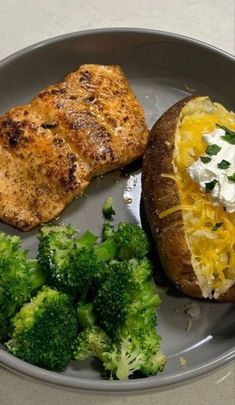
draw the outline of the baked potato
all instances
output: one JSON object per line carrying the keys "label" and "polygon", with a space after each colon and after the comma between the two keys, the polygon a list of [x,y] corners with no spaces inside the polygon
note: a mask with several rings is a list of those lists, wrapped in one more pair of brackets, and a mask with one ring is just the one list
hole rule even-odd
{"label": "baked potato", "polygon": [[[143,162],[142,189],[144,205],[146,214],[162,265],[169,279],[184,293],[193,297],[214,299],[219,301],[235,303],[235,178],[235,173],[228,176],[224,170],[218,174],[229,182],[231,205],[226,208],[212,193],[212,188],[216,186],[218,191],[220,185],[216,179],[202,183],[197,182],[199,175],[193,178],[191,169],[202,159],[205,168],[208,162],[215,160],[216,151],[221,149],[211,141],[212,147],[205,144],[205,138],[218,132],[222,140],[227,142],[226,156],[230,153],[230,163],[225,159],[215,166],[218,172],[220,166],[228,167],[235,164],[235,114],[226,110],[222,105],[211,101],[209,97],[191,96],[180,101],[163,114],[150,131],[150,136]],[[206,172],[210,173],[206,167]]]}

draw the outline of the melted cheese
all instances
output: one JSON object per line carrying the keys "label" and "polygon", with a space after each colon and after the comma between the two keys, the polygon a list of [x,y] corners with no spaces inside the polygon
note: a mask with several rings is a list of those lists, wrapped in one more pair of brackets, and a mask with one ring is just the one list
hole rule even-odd
{"label": "melted cheese", "polygon": [[[215,130],[217,124],[222,125],[232,130],[235,130],[235,114],[228,111],[218,104],[214,104],[213,111],[204,113],[202,108],[194,112],[182,114],[182,119],[176,135],[176,148],[174,158],[174,165],[181,203],[180,205],[169,209],[159,215],[162,217],[180,209],[182,210],[186,235],[192,255],[192,261],[199,285],[203,292],[204,297],[212,297],[216,298],[230,287],[235,281],[235,217],[234,213],[229,213],[224,210],[222,206],[212,206],[210,196],[200,189],[198,185],[192,180],[187,172],[187,168],[196,160],[205,153],[205,143],[202,136]],[[222,224],[223,224],[213,231],[214,224]]]}

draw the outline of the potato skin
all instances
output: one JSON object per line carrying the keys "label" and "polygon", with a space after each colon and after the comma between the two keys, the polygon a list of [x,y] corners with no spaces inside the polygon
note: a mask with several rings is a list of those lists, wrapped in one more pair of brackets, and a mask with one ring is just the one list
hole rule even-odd
{"label": "potato skin", "polygon": [[[185,234],[182,212],[178,211],[161,219],[160,220],[159,215],[162,211],[180,204],[180,199],[177,184],[173,179],[162,177],[162,173],[174,174],[173,157],[175,146],[175,134],[182,110],[186,104],[192,100],[197,98],[197,96],[191,96],[185,98],[177,103],[163,114],[150,131],[150,136],[144,157],[142,179],[142,191],[144,204],[146,215],[159,255],[162,265],[168,277],[176,286],[180,290],[184,293],[193,297],[202,298],[202,291],[197,282],[197,278],[194,271],[191,261],[191,252]],[[228,302],[235,302],[235,284],[227,292],[218,298],[219,301]]]}
{"label": "potato skin", "polygon": [[232,303],[235,303],[235,285],[233,284],[225,293],[220,295],[217,299],[217,301]]}

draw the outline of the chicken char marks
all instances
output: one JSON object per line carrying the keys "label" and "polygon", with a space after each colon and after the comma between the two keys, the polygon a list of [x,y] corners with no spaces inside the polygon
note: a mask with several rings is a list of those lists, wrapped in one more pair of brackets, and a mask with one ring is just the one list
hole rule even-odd
{"label": "chicken char marks", "polygon": [[0,219],[22,230],[29,230],[42,222],[46,222],[57,216],[74,197],[80,195],[93,177],[125,165],[142,156],[147,142],[148,134],[143,111],[129,87],[126,79],[119,66],[82,65],[77,71],[68,75],[65,80],[42,91],[34,98],[30,104],[13,108],[0,118]]}

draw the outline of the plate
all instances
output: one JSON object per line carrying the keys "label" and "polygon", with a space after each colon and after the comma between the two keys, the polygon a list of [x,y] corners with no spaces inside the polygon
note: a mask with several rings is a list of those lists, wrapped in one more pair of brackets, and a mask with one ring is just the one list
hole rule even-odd
{"label": "plate", "polygon": [[[82,63],[118,64],[122,67],[134,92],[144,108],[149,128],[165,110],[178,100],[191,93],[206,94],[234,110],[234,76],[235,62],[233,57],[217,49],[191,39],[164,32],[135,29],[104,29],[80,32],[62,36],[39,43],[14,54],[0,63],[0,111],[1,115],[12,106],[27,102],[41,89],[62,79],[67,73],[76,70]],[[200,309],[200,317],[191,319],[193,328],[187,332],[187,324],[190,319],[185,313],[186,305],[194,300],[178,294],[169,294],[161,292],[162,304],[159,313],[159,332],[162,337],[162,350],[168,357],[168,362],[164,372],[156,376],[126,381],[106,381],[101,379],[99,372],[91,360],[82,363],[72,362],[64,373],[59,373],[48,371],[19,360],[0,347],[0,364],[18,373],[62,386],[90,390],[114,392],[122,392],[146,390],[186,381],[223,365],[235,357],[235,321],[233,305],[204,302],[198,302]],[[100,232],[103,220],[101,212],[104,200],[111,195],[115,198],[117,215],[116,220],[140,222],[141,169],[138,164],[124,172],[116,171],[94,180],[83,197],[74,200],[64,211],[57,222],[67,224],[71,223],[81,230],[90,229],[96,232]],[[10,226],[0,224],[0,230],[10,234],[18,234],[23,240],[23,246],[34,255],[37,247],[36,230],[25,233],[13,230]],[[187,362],[186,367],[180,367],[179,357],[184,358]],[[125,197],[132,198],[132,203],[124,204]]]}

